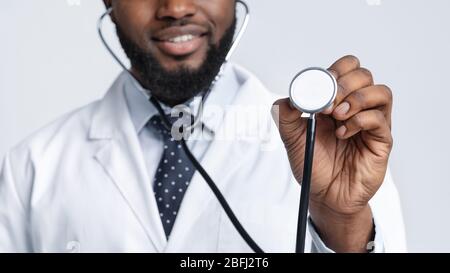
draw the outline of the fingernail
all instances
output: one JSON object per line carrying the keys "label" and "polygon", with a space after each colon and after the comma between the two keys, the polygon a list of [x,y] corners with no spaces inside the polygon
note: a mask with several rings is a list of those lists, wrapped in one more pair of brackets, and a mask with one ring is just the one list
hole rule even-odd
{"label": "fingernail", "polygon": [[343,124],[341,127],[340,126],[336,132],[337,135],[343,137],[345,134],[347,130],[347,129]]}
{"label": "fingernail", "polygon": [[344,102],[338,106],[335,110],[335,113],[340,115],[344,115],[347,114],[350,109],[350,104],[348,102]]}
{"label": "fingernail", "polygon": [[326,108],[323,112],[325,114],[331,114],[333,110],[333,105],[329,106],[331,107]]}

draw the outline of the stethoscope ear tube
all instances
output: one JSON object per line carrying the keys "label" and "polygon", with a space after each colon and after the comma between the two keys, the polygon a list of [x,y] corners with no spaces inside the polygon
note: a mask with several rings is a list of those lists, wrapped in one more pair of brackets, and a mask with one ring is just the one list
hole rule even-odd
{"label": "stethoscope ear tube", "polygon": [[[244,240],[255,253],[264,253],[264,252],[251,237],[239,221],[219,189],[209,175],[189,149],[184,138],[181,141],[183,149],[188,157],[199,173],[200,173],[211,189],[229,218],[233,225]],[[112,13],[113,8],[109,7],[101,16],[98,21],[97,28],[98,34],[103,44],[110,54],[123,69],[128,73],[130,77],[135,78],[128,69],[111,48],[105,39],[102,32],[102,23],[105,17]],[[245,16],[241,27],[225,59],[225,63],[228,61],[235,50],[247,28],[250,18],[248,5],[243,0],[238,0],[235,2],[243,5],[245,12]],[[154,105],[161,117],[166,127],[171,129],[172,125],[165,115],[160,103],[156,98],[150,95],[149,101]],[[210,89],[203,96],[198,115],[195,119],[194,124],[187,128],[189,130],[194,127],[201,120],[203,104],[207,97],[209,92],[215,84],[216,79],[211,85]]]}
{"label": "stethoscope ear tube", "polygon": [[[305,247],[305,241],[308,211],[309,195],[310,189],[315,137],[316,119],[313,113],[308,120],[307,129],[307,134],[304,167],[300,203],[297,231],[296,253],[304,253]],[[183,149],[190,160],[202,176],[211,189],[226,213],[228,217],[238,232],[244,240],[255,253],[264,253],[262,249],[258,246],[238,220],[231,208],[217,186],[188,148],[184,139],[181,140]],[[113,9],[110,6],[99,19],[97,27],[98,33],[102,42],[110,54],[123,69],[132,77],[134,77],[109,46],[104,37],[102,31],[102,23],[105,17],[111,13]],[[249,9],[246,3],[241,0],[235,1],[243,6],[246,14],[241,28],[231,48],[226,57],[226,63],[234,52],[246,29],[249,21]],[[161,106],[157,99],[150,95],[150,101],[156,108],[166,124],[170,128],[170,123],[165,116]],[[205,94],[203,101],[208,97]],[[201,109],[199,112],[201,117]]]}

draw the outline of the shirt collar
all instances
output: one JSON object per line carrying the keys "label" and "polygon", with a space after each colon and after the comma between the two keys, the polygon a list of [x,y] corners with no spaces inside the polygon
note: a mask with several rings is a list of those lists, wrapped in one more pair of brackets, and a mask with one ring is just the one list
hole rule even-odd
{"label": "shirt collar", "polygon": [[[205,110],[202,119],[203,124],[213,133],[218,129],[224,117],[226,107],[232,103],[240,87],[240,84],[234,70],[232,65],[228,64],[225,64],[222,75],[211,91],[205,103],[204,108]],[[128,78],[125,82],[125,96],[131,119],[138,135],[141,132],[151,118],[159,112],[157,110],[149,100],[149,96],[144,88],[132,77],[128,75]],[[194,99],[188,104],[193,113],[197,115],[200,99]],[[162,105],[163,109],[166,114],[170,114],[171,108],[163,104]],[[209,106],[213,106],[216,110],[218,106],[223,111],[207,111]]]}

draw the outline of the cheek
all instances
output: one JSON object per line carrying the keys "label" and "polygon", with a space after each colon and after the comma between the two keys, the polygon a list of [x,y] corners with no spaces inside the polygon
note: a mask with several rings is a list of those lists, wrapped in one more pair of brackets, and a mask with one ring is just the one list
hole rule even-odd
{"label": "cheek", "polygon": [[[119,1],[114,11],[114,15],[116,19],[116,24],[118,24],[127,37],[133,41],[142,48],[146,47],[148,43],[150,38],[147,32],[148,27],[155,13],[154,1]],[[133,2],[133,4],[129,3]]]}
{"label": "cheek", "polygon": [[[220,40],[228,29],[232,24],[235,17],[235,11],[234,4],[232,5],[231,6],[228,2],[227,5],[221,5],[225,7],[217,8],[217,4],[206,13],[208,14],[210,18],[209,18],[215,25],[216,30],[214,34],[214,42],[216,43],[220,41]],[[229,1],[231,0],[227,0],[227,2]]]}

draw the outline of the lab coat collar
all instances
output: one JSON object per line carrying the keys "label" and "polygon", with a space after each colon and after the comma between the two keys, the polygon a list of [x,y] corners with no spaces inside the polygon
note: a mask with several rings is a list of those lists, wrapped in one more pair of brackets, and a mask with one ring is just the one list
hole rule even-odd
{"label": "lab coat collar", "polygon": [[[149,102],[149,96],[144,88],[133,78],[127,75],[126,75],[124,84],[125,90],[125,95],[131,118],[138,135],[148,122],[152,116],[158,113],[153,104]],[[219,107],[223,109],[234,100],[236,92],[239,88],[239,83],[233,67],[229,64],[225,64],[224,67],[223,72],[208,97],[205,103],[205,109],[210,106]],[[221,112],[205,111],[206,115],[202,116],[202,122],[208,129],[207,131],[213,132],[219,127],[222,120]],[[195,116],[197,116],[200,102],[200,96],[187,103],[191,109]],[[169,115],[171,108],[163,104],[161,104],[165,113]]]}
{"label": "lab coat collar", "polygon": [[166,239],[163,227],[160,219],[156,201],[151,186],[150,179],[146,171],[145,162],[138,138],[129,114],[124,95],[124,84],[127,75],[122,73],[115,82],[103,99],[99,102],[92,119],[91,125],[89,133],[89,138],[94,141],[101,141],[100,147],[94,156],[100,167],[102,168],[119,190],[140,224],[147,235],[149,240],[157,251],[162,251],[166,244]]}

